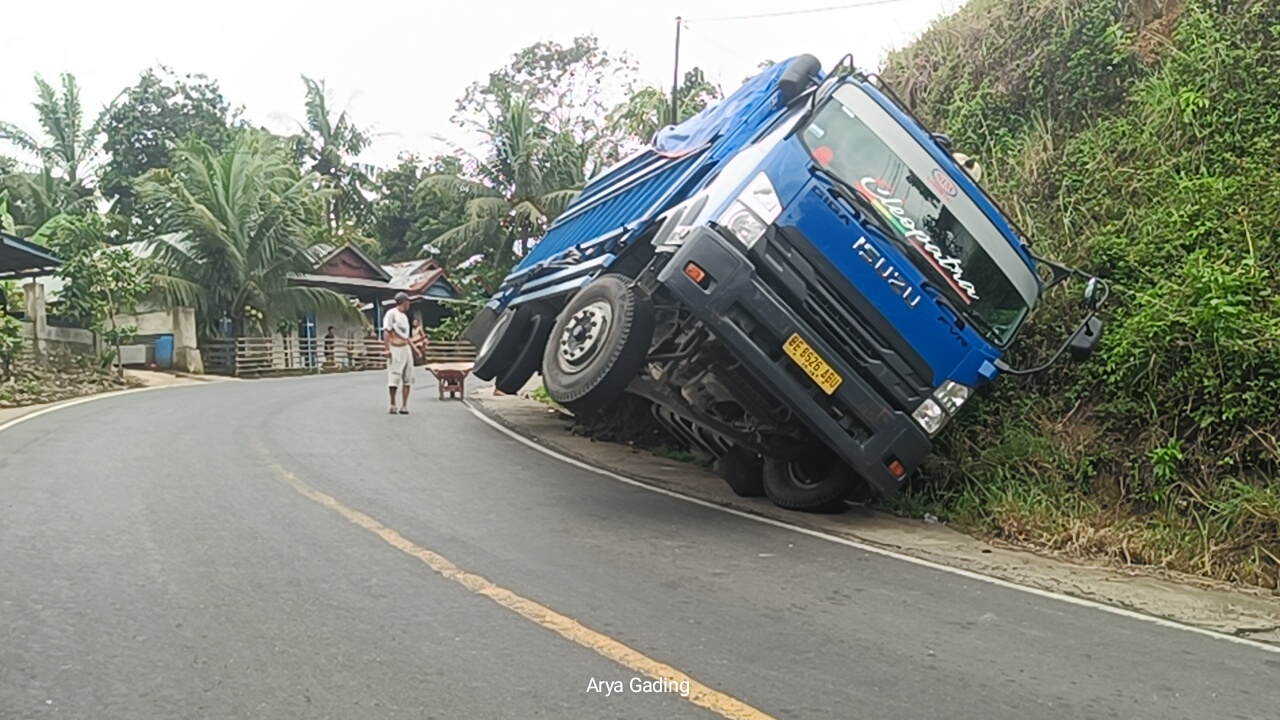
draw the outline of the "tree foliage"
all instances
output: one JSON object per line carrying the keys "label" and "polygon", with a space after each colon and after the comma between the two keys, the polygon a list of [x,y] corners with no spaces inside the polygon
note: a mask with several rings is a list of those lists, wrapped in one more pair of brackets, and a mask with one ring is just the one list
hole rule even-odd
{"label": "tree foliage", "polygon": [[377,199],[374,229],[386,261],[393,262],[422,257],[441,234],[462,224],[465,219],[465,199],[440,187],[420,187],[424,178],[430,175],[456,177],[462,174],[462,164],[459,158],[452,156],[438,156],[424,164],[416,155],[402,154],[397,165],[379,173],[377,177]]}
{"label": "tree foliage", "polygon": [[215,150],[223,147],[230,141],[242,110],[230,106],[217,81],[200,74],[177,75],[170,67],[160,66],[144,71],[136,84],[125,90],[108,115],[104,125],[105,139],[103,148],[109,155],[99,185],[104,196],[113,200],[113,212],[130,216],[134,210],[134,181],[149,170],[169,167],[172,148],[179,142],[198,138]]}
{"label": "tree foliage", "polygon": [[336,236],[352,233],[359,234],[367,229],[372,219],[372,204],[365,192],[372,188],[374,169],[368,165],[357,162],[356,158],[370,146],[371,138],[368,131],[356,125],[346,108],[334,115],[325,83],[304,76],[305,94],[305,120],[295,141],[295,150],[305,170],[318,178],[320,187],[327,188],[325,218],[331,232]]}
{"label": "tree foliage", "polygon": [[143,262],[129,249],[112,243],[110,238],[124,223],[124,218],[89,214],[69,219],[50,235],[50,247],[63,261],[56,274],[64,281],[58,299],[62,314],[95,332],[112,349],[102,354],[102,365],[107,368],[118,355],[120,346],[130,341],[137,330],[135,326],[118,324],[117,316],[134,312],[138,303],[150,288],[147,270]]}
{"label": "tree foliage", "polygon": [[420,187],[424,193],[438,192],[465,200],[465,215],[462,223],[439,236],[435,242],[452,264],[480,257],[488,264],[501,269],[509,269],[517,257],[522,256],[570,201],[582,184],[583,158],[579,148],[564,134],[555,134],[548,126],[538,122],[534,110],[523,96],[510,95],[487,123],[474,126],[488,141],[488,155],[480,157],[458,150],[465,157],[462,174],[439,173],[425,177]]}
{"label": "tree foliage", "polygon": [[8,143],[23,153],[37,159],[54,174],[64,180],[78,196],[88,195],[94,162],[100,155],[103,129],[110,109],[110,105],[88,123],[80,98],[80,88],[73,74],[65,73],[61,77],[61,91],[57,90],[40,76],[36,75],[37,100],[33,105],[37,113],[43,137],[28,132],[10,122],[0,121],[0,140]]}
{"label": "tree foliage", "polygon": [[[608,124],[621,141],[631,146],[636,146],[649,142],[660,129],[671,124],[671,95],[655,84],[638,88],[627,100],[616,107],[608,115]],[[724,98],[721,89],[709,81],[701,69],[695,67],[686,72],[676,94],[678,114],[677,123],[682,122],[702,111],[709,105]]]}
{"label": "tree foliage", "polygon": [[320,188],[316,173],[301,174],[287,145],[281,139],[259,131],[240,132],[221,152],[197,139],[179,144],[173,153],[173,168],[148,171],[138,186],[139,197],[158,221],[157,234],[146,244],[159,267],[156,282],[171,303],[195,307],[203,329],[209,333],[224,316],[239,331],[262,331],[281,318],[295,318],[307,311],[351,312],[347,298],[331,291],[290,284],[291,275],[314,271],[319,259],[313,248],[316,240],[325,237],[324,215],[333,191]]}
{"label": "tree foliage", "polygon": [[0,303],[0,381],[5,381],[12,377],[13,364],[18,358],[24,346],[24,339],[22,326],[20,322],[9,314],[5,303]]}

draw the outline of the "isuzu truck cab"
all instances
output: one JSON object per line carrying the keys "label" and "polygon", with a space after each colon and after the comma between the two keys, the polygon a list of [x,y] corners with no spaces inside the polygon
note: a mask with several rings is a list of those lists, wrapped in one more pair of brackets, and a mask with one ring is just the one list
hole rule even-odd
{"label": "isuzu truck cab", "polygon": [[1096,350],[1103,326],[1097,312],[1108,292],[1099,279],[1042,259],[974,179],[978,166],[955,153],[947,136],[929,131],[876,76],[857,71],[848,55],[829,73],[809,54],[772,66],[715,106],[656,135],[649,146],[592,179],[506,279],[463,335],[479,348],[474,374],[514,393],[539,372],[550,398],[577,415],[607,411],[625,392],[650,400],[656,417],[694,448],[713,457],[718,472],[740,496],[764,495],[781,507],[806,511],[839,511],[852,499],[895,495],[925,460],[934,438],[980,387],[1003,375],[1040,371],[1011,369],[1002,359],[1047,290],[1073,277],[1085,280],[1083,318],[1048,364],[1067,352],[1080,361]]}

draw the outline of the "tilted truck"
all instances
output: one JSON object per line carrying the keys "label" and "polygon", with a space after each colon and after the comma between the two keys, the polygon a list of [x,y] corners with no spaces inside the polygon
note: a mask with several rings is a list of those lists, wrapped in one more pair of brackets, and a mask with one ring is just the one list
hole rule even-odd
{"label": "tilted truck", "polygon": [[858,71],[849,55],[827,73],[813,56],[803,55],[770,67],[716,105],[656,134],[649,146],[593,178],[512,271],[463,335],[479,348],[474,374],[514,393],[539,372],[549,397],[575,414],[607,410],[627,392],[652,401],[656,417],[691,445],[714,457],[716,470],[740,496],[765,496],[786,509],[827,512],[847,506],[846,500],[896,494],[927,457],[932,439],[978,389],[1003,374],[1039,372],[1010,368],[1002,358],[1045,292],[1072,277],[1084,280],[1082,319],[1045,367],[1064,354],[1083,361],[1099,344],[1107,287],[1098,278],[1034,256],[1029,242],[977,183],[946,135],[929,131],[876,75]]}

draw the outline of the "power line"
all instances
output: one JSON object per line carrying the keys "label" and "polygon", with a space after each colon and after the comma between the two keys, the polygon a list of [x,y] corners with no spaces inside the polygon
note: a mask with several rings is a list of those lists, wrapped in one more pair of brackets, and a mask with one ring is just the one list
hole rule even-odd
{"label": "power line", "polygon": [[705,23],[722,22],[763,18],[819,13],[832,11],[908,2],[913,0],[864,0],[863,2],[853,3],[843,5],[815,8],[736,16],[730,16],[710,18],[695,18],[686,20],[685,22]]}
{"label": "power line", "polygon": [[686,24],[683,25],[685,30],[695,37],[715,47],[723,52],[740,60],[747,62],[755,62],[757,61],[747,57],[741,53],[737,52],[714,40],[709,36],[698,31],[695,31]]}

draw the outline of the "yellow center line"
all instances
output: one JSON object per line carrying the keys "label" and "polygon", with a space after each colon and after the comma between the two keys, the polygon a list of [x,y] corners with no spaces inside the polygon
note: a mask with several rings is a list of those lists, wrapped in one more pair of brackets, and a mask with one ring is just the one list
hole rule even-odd
{"label": "yellow center line", "polygon": [[774,720],[771,716],[731,696],[700,683],[674,667],[653,659],[608,636],[593,630],[562,614],[500,586],[479,575],[465,571],[446,558],[409,540],[399,533],[367,515],[344,505],[334,498],[314,488],[269,457],[266,449],[259,444],[259,449],[267,458],[272,469],[284,481],[305,497],[333,510],[354,524],[376,534],[391,546],[421,561],[437,574],[489,599],[531,621],[636,672],[655,680],[671,682],[681,687],[687,681],[689,690],[687,698],[681,692],[675,695],[726,718],[737,720]]}

